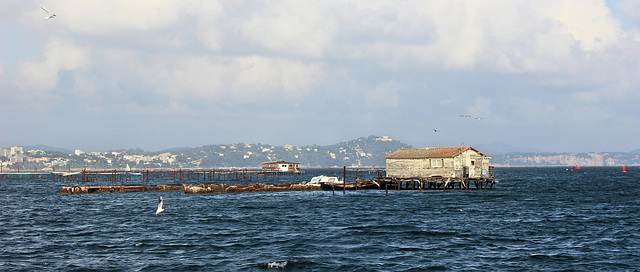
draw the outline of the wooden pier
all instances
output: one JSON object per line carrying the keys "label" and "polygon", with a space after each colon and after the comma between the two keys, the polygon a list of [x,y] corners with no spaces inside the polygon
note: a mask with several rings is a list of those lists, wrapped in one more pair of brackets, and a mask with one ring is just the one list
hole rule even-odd
{"label": "wooden pier", "polygon": [[4,172],[0,173],[0,179],[19,179],[38,178],[46,178],[51,177],[51,172]]}
{"label": "wooden pier", "polygon": [[234,181],[239,182],[278,182],[280,175],[286,175],[299,174],[301,173],[282,172],[271,170],[244,168],[246,169],[229,169],[225,170],[217,169],[151,169],[139,171],[107,170],[92,170],[68,171],[64,172],[58,171],[18,172],[4,172],[0,173],[0,179],[14,179],[31,178],[50,179],[55,182],[68,183],[92,183],[100,181],[104,182],[117,183],[132,182],[135,178],[138,182],[149,183],[154,179],[158,179],[171,180],[175,183],[180,183],[198,181],[215,183],[216,182]]}
{"label": "wooden pier", "polygon": [[499,182],[494,178],[445,178],[441,177],[419,178],[397,178],[379,177],[373,180],[380,185],[381,189],[396,190],[438,190],[457,189],[464,190],[475,189],[480,190],[492,188],[494,184]]}
{"label": "wooden pier", "polygon": [[498,183],[498,180],[491,178],[457,179],[433,178],[417,178],[401,179],[381,177],[369,180],[365,179],[356,179],[356,182],[344,183],[326,184],[322,185],[323,190],[365,190],[369,189],[392,190],[450,190],[454,189],[465,190],[480,190],[491,189],[495,183]]}
{"label": "wooden pier", "polygon": [[[314,186],[291,183],[272,185],[267,185],[263,182],[278,183],[280,175],[300,174],[296,173],[259,169],[238,169],[230,170],[208,169],[174,169],[134,171],[110,170],[90,171],[90,170],[59,172],[36,171],[32,172],[8,172],[0,173],[0,178],[4,179],[8,178],[12,179],[29,178],[52,179],[56,182],[67,183],[96,183],[104,185],[104,183],[121,183],[134,182],[138,184],[148,184],[155,179],[160,179],[164,182],[173,181],[176,185],[142,186],[138,185],[88,186],[77,186],[63,187],[60,193],[67,194],[141,192],[174,191],[183,191],[187,194],[205,194],[247,192],[313,191],[324,190],[338,191],[375,189],[388,191],[393,190],[480,190],[490,189],[499,181],[492,177],[482,178],[446,178],[440,177],[392,178],[383,176],[384,169],[349,169],[345,167],[341,169],[329,169],[328,173],[337,174],[341,172],[345,182],[347,173],[355,174],[354,182],[335,183],[331,185]],[[364,179],[358,178],[358,173],[378,175],[372,179]],[[240,183],[233,185],[220,184],[225,181]],[[192,183],[202,181],[201,185],[189,185],[184,182]]]}

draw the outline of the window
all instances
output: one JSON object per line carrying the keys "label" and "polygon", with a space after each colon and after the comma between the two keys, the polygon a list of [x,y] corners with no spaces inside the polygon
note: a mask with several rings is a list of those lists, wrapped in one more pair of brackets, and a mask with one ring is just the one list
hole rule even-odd
{"label": "window", "polygon": [[443,167],[443,160],[441,159],[431,159],[431,167]]}

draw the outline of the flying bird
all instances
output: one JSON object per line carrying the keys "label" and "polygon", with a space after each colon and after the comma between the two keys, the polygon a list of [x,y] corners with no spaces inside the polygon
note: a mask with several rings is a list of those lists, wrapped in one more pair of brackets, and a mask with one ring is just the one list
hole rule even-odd
{"label": "flying bird", "polygon": [[46,12],[47,16],[47,17],[44,18],[46,19],[50,19],[55,17],[56,15],[57,14],[52,14],[49,10],[41,6],[42,10],[44,10]]}
{"label": "flying bird", "polygon": [[161,195],[158,200],[158,207],[156,212],[156,216],[157,215],[163,211],[164,211],[163,206],[163,199]]}
{"label": "flying bird", "polygon": [[432,130],[435,132],[439,132],[439,130],[435,129]]}
{"label": "flying bird", "polygon": [[460,117],[467,118],[472,117],[469,115],[460,115]]}
{"label": "flying bird", "polygon": [[481,120],[485,118],[479,117],[474,118],[477,120]]}

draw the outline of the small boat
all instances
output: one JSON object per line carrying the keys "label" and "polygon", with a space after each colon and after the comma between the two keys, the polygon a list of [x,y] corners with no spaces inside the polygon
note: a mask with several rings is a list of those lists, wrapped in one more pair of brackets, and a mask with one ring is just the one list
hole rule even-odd
{"label": "small boat", "polygon": [[312,178],[309,182],[304,182],[300,184],[304,185],[321,186],[324,184],[326,185],[343,184],[343,181],[339,180],[337,177],[333,177],[321,175],[322,176],[317,176]]}
{"label": "small boat", "polygon": [[581,169],[581,166],[574,166],[573,169]]}

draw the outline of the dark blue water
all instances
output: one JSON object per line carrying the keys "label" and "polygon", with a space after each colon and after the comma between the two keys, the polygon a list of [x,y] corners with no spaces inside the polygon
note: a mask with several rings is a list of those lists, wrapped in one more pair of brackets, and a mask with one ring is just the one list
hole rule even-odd
{"label": "dark blue water", "polygon": [[[64,184],[40,180],[0,180],[0,270],[5,271],[285,271],[460,271],[514,270],[521,271],[594,270],[637,271],[640,266],[640,167],[628,167],[624,174],[621,168],[585,168],[578,170],[559,168],[498,168],[495,175],[501,180],[492,190],[404,191],[390,191],[387,197],[384,191],[373,190],[342,193],[320,192],[247,193],[206,195],[186,195],[181,192],[62,195],[58,192]],[[164,197],[165,211],[156,217],[155,212],[159,195]],[[313,172],[288,178],[301,180],[325,171]]]}

